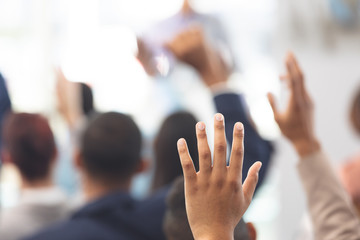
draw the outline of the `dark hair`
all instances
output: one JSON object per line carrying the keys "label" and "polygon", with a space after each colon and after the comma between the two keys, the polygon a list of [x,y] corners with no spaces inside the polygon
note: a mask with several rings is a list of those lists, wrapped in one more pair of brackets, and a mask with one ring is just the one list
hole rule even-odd
{"label": "dark hair", "polygon": [[350,110],[350,120],[352,125],[358,134],[360,134],[360,88],[359,88],[356,93],[354,98],[353,99]]}
{"label": "dark hair", "polygon": [[139,129],[135,123],[130,117],[120,113],[112,112],[108,112],[97,116],[91,121],[83,133],[80,145],[85,167],[87,171],[92,177],[107,181],[116,181],[127,180],[134,172],[140,160],[141,148],[141,134]]}
{"label": "dark hair", "polygon": [[[182,176],[179,176],[175,181],[168,195],[166,202],[167,208],[164,219],[163,227],[167,240],[194,240],[188,221],[186,212],[185,203],[184,184],[184,180]],[[247,226],[242,218],[237,225],[234,232],[234,240],[249,240],[249,234]],[[216,219],[213,220],[216,221]]]}
{"label": "dark hair", "polygon": [[178,139],[183,138],[187,141],[189,149],[191,155],[196,169],[198,170],[198,159],[197,142],[195,128],[197,122],[195,118],[191,113],[185,112],[177,112],[167,117],[161,126],[154,145],[155,155],[155,174],[152,187],[153,191],[154,191],[174,181],[177,177],[182,175],[182,170],[177,149],[177,143]]}
{"label": "dark hair", "polygon": [[9,153],[14,164],[19,170],[21,175],[27,180],[30,181],[40,180],[48,176],[50,172],[50,166],[56,154],[56,148],[53,134],[47,120],[39,114],[17,113],[11,113],[5,118],[3,128],[3,149]]}
{"label": "dark hair", "polygon": [[82,106],[83,111],[86,116],[90,116],[94,111],[93,97],[93,93],[91,88],[86,84],[84,83],[80,83],[81,88]]}

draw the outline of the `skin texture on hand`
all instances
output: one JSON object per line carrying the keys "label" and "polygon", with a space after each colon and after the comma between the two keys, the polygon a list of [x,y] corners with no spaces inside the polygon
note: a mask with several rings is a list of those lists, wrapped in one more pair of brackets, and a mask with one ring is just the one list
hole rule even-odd
{"label": "skin texture on hand", "polygon": [[190,155],[185,140],[181,138],[178,142],[178,150],[184,175],[185,187],[186,210],[191,229],[196,240],[223,239],[221,240],[233,239],[235,227],[238,223],[250,204],[253,196],[258,179],[258,173],[261,167],[261,162],[255,163],[250,169],[244,184],[242,184],[242,170],[244,146],[243,144],[244,134],[244,130],[243,125],[239,122],[235,124],[233,135],[234,138],[231,152],[230,165],[226,166],[226,145],[224,121],[224,116],[219,113],[215,115],[214,124],[215,133],[213,162],[207,140],[207,136],[204,122],[199,122],[196,126],[196,131],[198,143],[199,161],[199,172],[196,172]]}
{"label": "skin texture on hand", "polygon": [[207,86],[210,87],[219,83],[224,82],[228,79],[230,73],[229,68],[218,52],[208,44],[200,27],[194,26],[185,30],[180,33],[171,41],[166,44],[166,46],[174,55],[178,60],[183,62],[193,67],[199,74]]}
{"label": "skin texture on hand", "polygon": [[289,53],[287,56],[286,61],[287,75],[283,78],[288,81],[288,85],[290,90],[290,98],[285,111],[283,112],[279,112],[276,106],[274,96],[269,93],[268,98],[274,114],[274,117],[282,133],[293,145],[300,156],[304,157],[320,150],[320,145],[315,135],[314,130],[313,103],[305,87],[303,74],[293,54]]}

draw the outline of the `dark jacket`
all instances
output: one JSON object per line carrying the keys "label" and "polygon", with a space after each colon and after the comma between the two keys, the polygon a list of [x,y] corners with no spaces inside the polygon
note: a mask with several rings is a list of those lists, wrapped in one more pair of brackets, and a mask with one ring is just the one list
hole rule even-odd
{"label": "dark jacket", "polygon": [[262,139],[260,135],[259,135],[249,119],[244,100],[242,95],[231,93],[224,93],[226,94],[221,94],[214,97],[216,108],[218,112],[223,114],[225,118],[225,125],[226,137],[228,142],[231,148],[233,136],[233,127],[236,122],[242,122],[245,130],[244,145],[245,150],[244,155],[243,168],[243,172],[242,176],[244,181],[247,175],[249,168],[257,161],[262,161],[262,167],[259,174],[259,180],[256,188],[260,187],[263,181],[268,170],[271,157],[273,150],[272,144],[268,141]]}
{"label": "dark jacket", "polygon": [[67,221],[52,227],[34,236],[26,239],[29,240],[119,240],[123,239],[130,240],[166,240],[162,230],[162,223],[165,210],[165,199],[169,188],[165,188],[146,200],[140,201],[134,200],[128,193],[122,192],[113,193],[87,205],[78,211]]}

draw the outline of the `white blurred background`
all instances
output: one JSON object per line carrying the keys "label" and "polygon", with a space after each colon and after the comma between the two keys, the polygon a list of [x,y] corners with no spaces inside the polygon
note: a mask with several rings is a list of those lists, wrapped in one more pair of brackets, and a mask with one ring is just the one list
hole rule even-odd
{"label": "white blurred background", "polygon": [[[306,206],[302,189],[296,170],[296,155],[287,142],[281,139],[266,100],[266,93],[272,91],[280,98],[284,95],[277,76],[284,72],[283,59],[288,49],[295,52],[305,73],[308,87],[316,104],[316,125],[318,135],[335,166],[359,150],[359,141],[350,127],[348,119],[349,105],[354,92],[360,85],[360,1],[346,0],[193,0],[196,11],[215,15],[222,21],[230,40],[239,69],[232,79],[235,87],[246,95],[252,116],[264,136],[270,139],[277,139],[276,151],[271,172],[268,176],[266,185],[261,189],[246,217],[247,221],[253,221],[258,230],[258,240],[296,239]],[[54,131],[60,133],[62,126],[56,111],[54,66],[61,66],[69,80],[89,83],[94,89],[96,107],[100,110],[115,110],[129,113],[133,115],[146,136],[152,136],[165,114],[166,102],[160,107],[157,98],[165,99],[157,93],[154,80],[148,77],[134,56],[137,50],[136,35],[143,33],[150,26],[175,14],[181,8],[182,0],[0,0],[0,70],[6,78],[14,108],[19,111],[40,112],[51,118]],[[194,112],[199,119],[209,122],[214,111],[210,94],[200,83],[185,81],[179,83],[182,105]],[[11,206],[16,200],[16,182],[8,170],[2,177],[2,206]]]}

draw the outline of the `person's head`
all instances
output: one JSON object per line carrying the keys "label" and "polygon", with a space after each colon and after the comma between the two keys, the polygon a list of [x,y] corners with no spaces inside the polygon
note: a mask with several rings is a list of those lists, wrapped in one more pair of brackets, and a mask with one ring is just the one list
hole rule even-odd
{"label": "person's head", "polygon": [[141,165],[141,148],[142,142],[140,130],[132,119],[128,116],[120,113],[113,112],[109,112],[98,115],[90,121],[88,125],[85,129],[80,140],[80,145],[79,150],[75,157],[76,164],[87,179],[91,179],[91,181],[103,184],[105,186],[119,186],[123,187],[130,182],[131,179]]}
{"label": "person's head", "polygon": [[198,170],[198,159],[197,142],[195,128],[197,121],[191,113],[185,112],[178,112],[168,116],[162,124],[155,140],[154,148],[155,156],[155,174],[153,184],[153,190],[156,190],[174,181],[177,177],[182,175],[182,170],[177,149],[177,143],[178,139],[183,138],[188,142],[189,150],[196,168]]}
{"label": "person's head", "polygon": [[359,179],[360,171],[360,158],[356,158],[347,162],[340,167],[340,179],[346,191],[347,191],[351,198],[354,205],[357,209],[360,216],[360,183]]}
{"label": "person's head", "polygon": [[94,111],[93,94],[92,90],[88,85],[84,83],[80,83],[81,92],[82,104],[82,109],[84,113],[86,116],[90,116]]}
{"label": "person's head", "polygon": [[[163,227],[166,236],[168,240],[192,240],[194,239],[188,222],[185,205],[184,185],[184,181],[183,177],[178,177],[175,181],[171,189],[167,198],[167,208],[164,220]],[[241,220],[236,227],[234,233],[234,240],[256,240],[256,231],[251,223],[247,224],[241,218]],[[213,220],[216,221],[216,219]]]}
{"label": "person's head", "polygon": [[19,172],[23,181],[29,183],[38,183],[51,177],[53,164],[55,160],[57,152],[54,137],[47,120],[42,116],[37,114],[21,113],[11,113],[5,118],[3,126],[3,135],[2,156],[3,162],[15,165]]}

